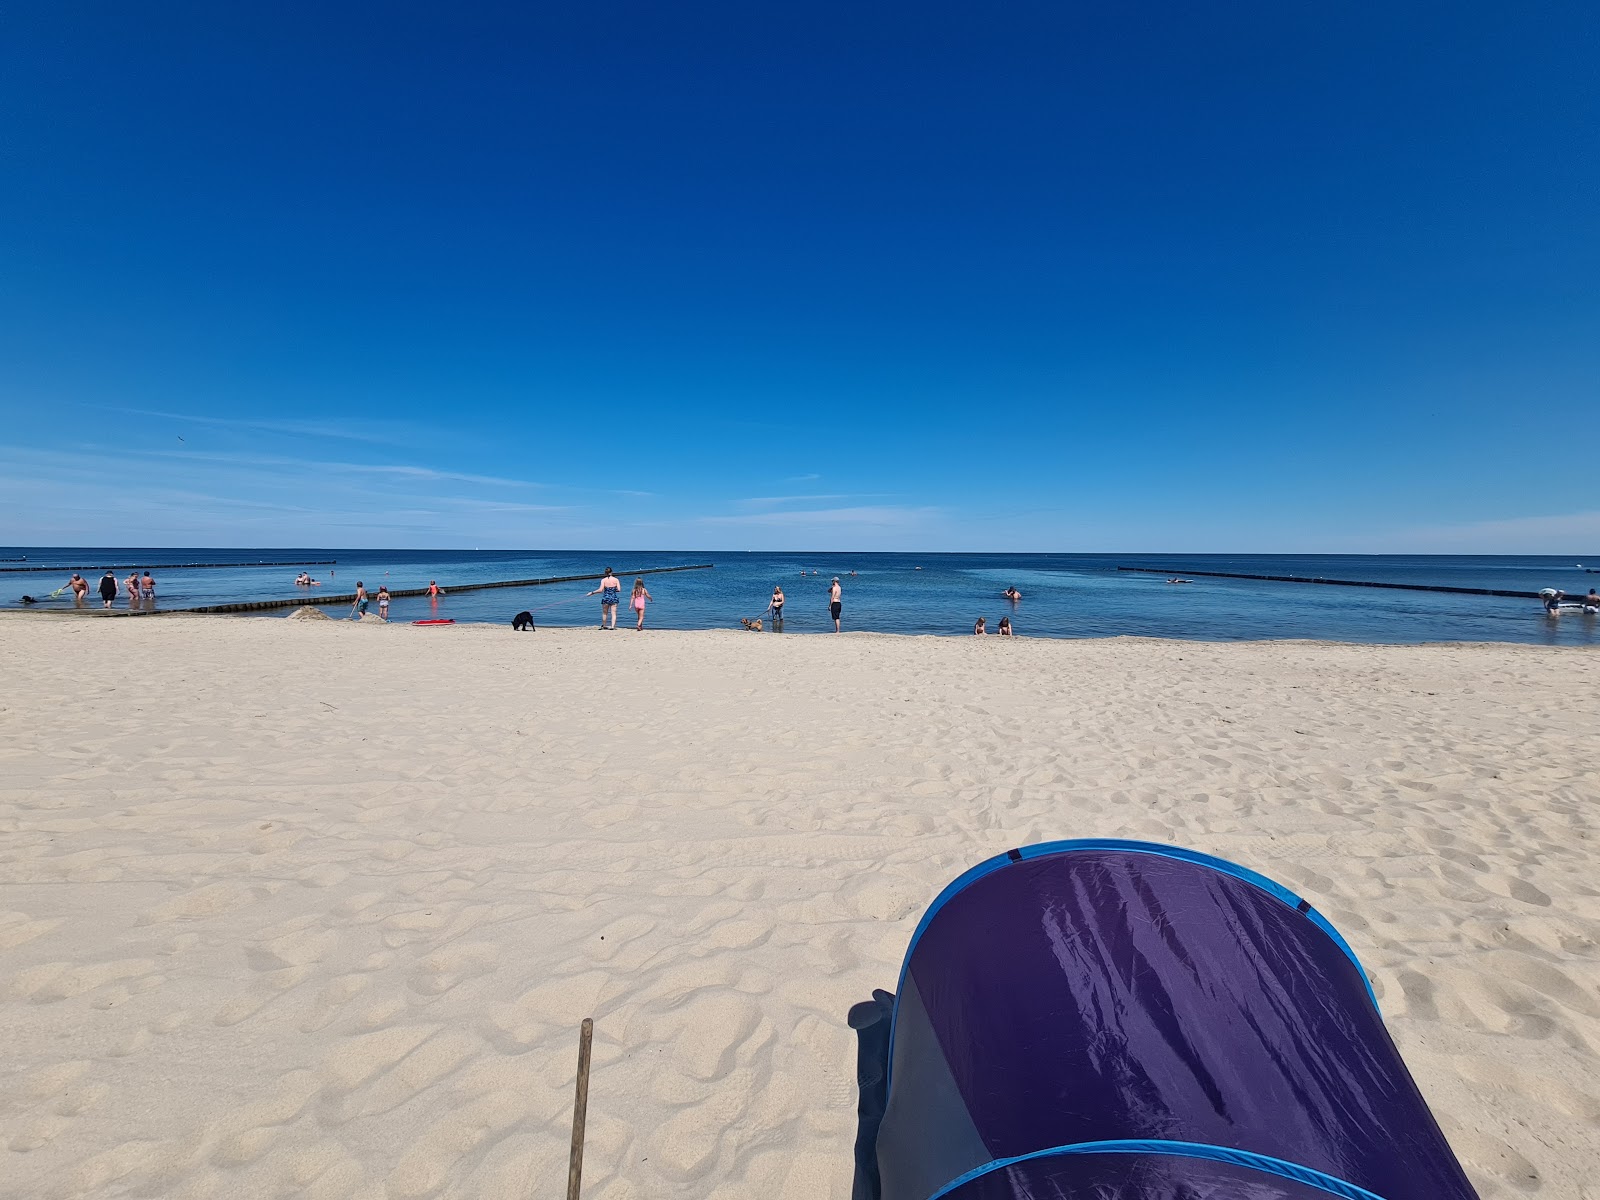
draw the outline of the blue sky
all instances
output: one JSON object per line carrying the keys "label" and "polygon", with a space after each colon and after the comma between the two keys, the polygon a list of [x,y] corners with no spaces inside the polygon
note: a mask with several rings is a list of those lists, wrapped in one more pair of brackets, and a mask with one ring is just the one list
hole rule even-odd
{"label": "blue sky", "polygon": [[1085,4],[485,5],[12,5],[0,29],[0,543],[45,544],[1600,553],[1600,10],[1592,4]]}

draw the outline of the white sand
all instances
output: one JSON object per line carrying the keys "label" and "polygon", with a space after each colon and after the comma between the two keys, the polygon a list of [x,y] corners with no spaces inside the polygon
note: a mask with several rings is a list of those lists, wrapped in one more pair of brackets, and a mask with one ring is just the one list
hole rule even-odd
{"label": "white sand", "polygon": [[1600,652],[1501,646],[1393,647],[899,638],[389,627],[256,619],[0,619],[0,1196],[556,1197],[563,1194],[578,1022],[597,1018],[585,1195],[600,1200],[848,1197],[856,1094],[849,1006],[894,984],[907,939],[925,903],[964,867],[1018,843],[1091,834],[1168,841],[1237,859],[1302,891],[1335,921],[1374,974],[1390,1029],[1483,1196],[1600,1197],[1600,884],[1594,834],[1600,777]]}

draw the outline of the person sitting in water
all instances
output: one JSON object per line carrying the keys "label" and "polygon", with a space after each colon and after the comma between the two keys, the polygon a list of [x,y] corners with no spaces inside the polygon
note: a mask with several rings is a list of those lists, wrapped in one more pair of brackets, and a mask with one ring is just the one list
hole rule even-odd
{"label": "person sitting in water", "polygon": [[980,616],[976,621],[973,633],[978,636],[986,636],[987,632],[986,627],[986,619]]}
{"label": "person sitting in water", "polygon": [[1001,618],[997,631],[999,636],[1008,637],[1015,636],[1009,616]]}

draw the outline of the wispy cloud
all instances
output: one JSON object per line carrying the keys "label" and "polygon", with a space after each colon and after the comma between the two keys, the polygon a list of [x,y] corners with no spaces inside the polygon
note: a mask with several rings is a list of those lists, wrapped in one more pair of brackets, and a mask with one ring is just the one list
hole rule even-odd
{"label": "wispy cloud", "polygon": [[146,456],[166,459],[209,462],[259,468],[283,468],[376,475],[418,481],[442,482],[449,481],[491,486],[540,488],[548,485],[539,482],[453,471],[407,464],[357,463],[262,455],[178,451],[143,451]]}
{"label": "wispy cloud", "polygon": [[779,510],[701,517],[700,522],[708,525],[789,528],[856,526],[879,529],[909,529],[926,524],[942,511],[934,507],[872,506],[851,506],[828,509]]}
{"label": "wispy cloud", "polygon": [[785,482],[796,483],[812,482],[820,479],[821,475],[817,473],[808,473],[792,476],[786,478]]}
{"label": "wispy cloud", "polygon": [[384,545],[401,527],[431,536],[512,543],[569,521],[570,505],[525,503],[531,482],[402,463],[352,463],[267,455],[168,451],[113,452],[100,447],[45,450],[0,446],[0,508],[15,514],[12,537],[22,543],[231,544],[317,544],[319,531],[369,530],[365,540]]}
{"label": "wispy cloud", "polygon": [[735,501],[738,505],[750,507],[774,507],[794,503],[810,503],[834,501],[867,499],[881,497],[885,493],[835,493],[831,494],[816,494],[758,497],[746,498]]}
{"label": "wispy cloud", "polygon": [[381,445],[402,446],[415,445],[426,439],[426,430],[405,422],[347,418],[317,419],[234,418],[203,414],[102,406],[107,411],[202,426],[275,433],[290,436],[342,440]]}
{"label": "wispy cloud", "polygon": [[1350,540],[1351,546],[1369,552],[1431,553],[1446,552],[1496,554],[1588,554],[1600,557],[1600,511],[1527,516],[1457,524],[1414,527]]}

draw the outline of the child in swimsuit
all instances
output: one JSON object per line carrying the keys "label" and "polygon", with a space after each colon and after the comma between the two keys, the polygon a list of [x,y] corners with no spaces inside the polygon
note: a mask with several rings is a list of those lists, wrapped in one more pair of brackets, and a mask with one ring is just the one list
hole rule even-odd
{"label": "child in swimsuit", "polygon": [[380,619],[388,621],[388,616],[391,597],[386,585],[381,585],[377,595]]}
{"label": "child in swimsuit", "polygon": [[642,578],[636,578],[631,597],[631,605],[637,614],[636,630],[642,630],[643,626],[646,603],[654,599],[646,588]]}

